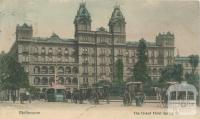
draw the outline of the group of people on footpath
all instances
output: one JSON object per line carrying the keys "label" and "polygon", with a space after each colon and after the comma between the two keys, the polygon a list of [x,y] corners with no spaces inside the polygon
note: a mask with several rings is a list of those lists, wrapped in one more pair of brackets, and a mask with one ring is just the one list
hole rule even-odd
{"label": "group of people on footpath", "polygon": [[[31,95],[28,91],[24,93],[20,93],[19,98],[20,104],[24,104],[26,100],[27,101],[30,103],[32,102],[32,96]],[[11,98],[14,104],[17,100],[17,97],[14,93],[13,95],[12,93]]]}

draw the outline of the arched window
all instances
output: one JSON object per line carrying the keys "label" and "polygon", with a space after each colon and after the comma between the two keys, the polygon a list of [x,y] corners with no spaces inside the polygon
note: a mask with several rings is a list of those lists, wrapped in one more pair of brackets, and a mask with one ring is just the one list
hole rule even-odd
{"label": "arched window", "polygon": [[64,67],[60,66],[58,69],[58,73],[61,74],[65,73],[64,72]]}
{"label": "arched window", "polygon": [[43,54],[44,55],[46,51],[45,52],[45,47],[42,47],[41,54]]}
{"label": "arched window", "polygon": [[71,78],[69,77],[67,77],[65,83],[66,85],[70,85],[71,83]]}
{"label": "arched window", "polygon": [[42,74],[47,74],[48,73],[48,69],[47,66],[42,66],[41,71]]}
{"label": "arched window", "polygon": [[57,53],[59,56],[62,55],[62,49],[60,48],[58,48],[58,53]]}
{"label": "arched window", "polygon": [[40,72],[40,67],[39,66],[35,66],[34,69],[34,74],[39,74]]}
{"label": "arched window", "polygon": [[47,77],[43,77],[42,80],[41,84],[44,85],[48,85],[48,78]]}
{"label": "arched window", "polygon": [[54,68],[55,67],[51,66],[49,68],[49,74],[53,74],[54,72]]}
{"label": "arched window", "polygon": [[51,54],[52,56],[53,52],[52,48],[49,48],[48,53],[50,56]]}
{"label": "arched window", "polygon": [[69,54],[68,48],[65,48],[64,54],[66,55],[64,56],[68,56]]}
{"label": "arched window", "polygon": [[38,54],[38,47],[34,47],[34,54]]}
{"label": "arched window", "polygon": [[58,84],[64,85],[64,78],[63,77],[59,77],[58,82]]}
{"label": "arched window", "polygon": [[39,77],[35,77],[34,80],[34,85],[39,85],[40,83],[40,78]]}
{"label": "arched window", "polygon": [[78,68],[77,67],[73,67],[73,73],[78,73]]}
{"label": "arched window", "polygon": [[50,77],[49,80],[49,84],[51,85],[55,82],[54,77]]}
{"label": "arched window", "polygon": [[74,84],[78,84],[78,79],[77,78],[73,78],[72,83]]}
{"label": "arched window", "polygon": [[69,67],[66,67],[66,73],[69,73],[67,74],[71,73],[71,67],[67,66]]}

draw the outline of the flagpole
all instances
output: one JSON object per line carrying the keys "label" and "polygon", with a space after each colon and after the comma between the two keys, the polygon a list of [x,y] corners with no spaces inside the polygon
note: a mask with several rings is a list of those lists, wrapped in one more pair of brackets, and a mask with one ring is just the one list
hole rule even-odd
{"label": "flagpole", "polygon": [[56,85],[57,77],[57,61],[56,61],[54,73],[55,75],[54,85]]}

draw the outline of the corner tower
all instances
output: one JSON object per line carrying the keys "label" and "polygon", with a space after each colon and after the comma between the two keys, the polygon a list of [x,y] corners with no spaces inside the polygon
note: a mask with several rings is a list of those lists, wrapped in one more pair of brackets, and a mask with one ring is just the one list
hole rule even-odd
{"label": "corner tower", "polygon": [[126,26],[126,22],[124,17],[120,9],[120,6],[115,6],[110,19],[109,22],[109,32],[113,34],[114,36],[114,42],[117,43],[125,43],[126,41],[126,29],[125,31]]}
{"label": "corner tower", "polygon": [[174,63],[174,52],[175,48],[174,46],[175,38],[173,33],[168,32],[166,33],[161,33],[163,34],[159,33],[156,37],[156,45],[161,48],[160,49],[158,52],[158,64],[164,65],[164,66]]}
{"label": "corner tower", "polygon": [[75,32],[82,31],[91,31],[91,18],[90,14],[87,9],[86,7],[86,3],[80,3],[80,6],[77,12],[77,14],[74,20],[75,30]]}
{"label": "corner tower", "polygon": [[28,26],[25,22],[23,25],[17,25],[16,30],[16,40],[30,40],[32,38],[33,34],[33,30],[32,26]]}

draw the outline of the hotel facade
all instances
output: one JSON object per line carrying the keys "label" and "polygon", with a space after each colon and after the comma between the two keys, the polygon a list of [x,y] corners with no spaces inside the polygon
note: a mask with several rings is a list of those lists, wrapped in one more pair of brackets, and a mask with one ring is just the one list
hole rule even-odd
{"label": "hotel facade", "polygon": [[[108,31],[103,27],[98,28],[98,30],[94,31],[91,30],[92,20],[89,12],[86,7],[85,3],[81,3],[74,20],[75,33],[74,39],[65,39],[61,38],[54,33],[49,37],[46,38],[42,37],[33,37],[33,27],[26,24],[21,25],[17,25],[16,30],[16,40],[11,49],[9,53],[15,55],[20,63],[23,65],[28,74],[30,84],[41,89],[47,88],[51,87],[53,83],[55,83],[63,86],[67,89],[73,90],[74,88],[78,88],[83,85],[91,86],[96,83],[103,80],[110,81],[114,80],[115,73],[114,71],[115,67],[115,63],[117,59],[122,59],[124,67],[124,80],[129,80],[132,78],[134,65],[137,61],[137,57],[136,55],[138,44],[140,42],[126,41],[126,23],[125,18],[122,13],[119,6],[115,6],[110,18],[108,22]],[[156,37],[154,42],[150,42],[146,41],[148,49],[147,56],[148,54],[148,68],[149,74],[152,80],[158,80],[160,76],[160,72],[162,68],[169,64],[174,63],[174,35],[169,32],[165,33],[159,33]]]}

